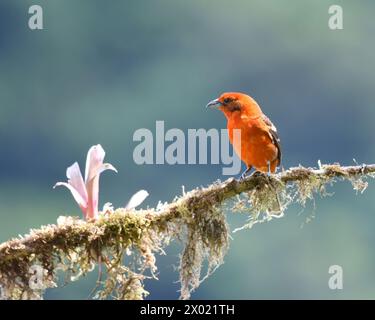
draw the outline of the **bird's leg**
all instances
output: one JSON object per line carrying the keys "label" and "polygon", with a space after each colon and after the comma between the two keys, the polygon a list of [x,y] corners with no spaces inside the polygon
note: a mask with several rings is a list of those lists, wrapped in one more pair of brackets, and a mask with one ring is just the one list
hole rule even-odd
{"label": "bird's leg", "polygon": [[271,175],[271,169],[270,165],[271,167],[271,162],[269,161],[267,161],[267,168],[268,166],[267,174],[269,178]]}
{"label": "bird's leg", "polygon": [[242,174],[240,178],[240,181],[245,179],[245,178],[247,175],[250,170],[251,172],[252,166],[249,166]]}

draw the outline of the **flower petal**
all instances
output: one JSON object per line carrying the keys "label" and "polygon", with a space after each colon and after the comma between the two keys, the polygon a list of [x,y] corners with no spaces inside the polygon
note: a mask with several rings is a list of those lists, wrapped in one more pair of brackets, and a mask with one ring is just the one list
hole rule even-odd
{"label": "flower petal", "polygon": [[97,172],[97,176],[98,175],[107,170],[111,170],[117,173],[118,173],[117,169],[112,165],[108,163],[105,163],[101,165]]}
{"label": "flower petal", "polygon": [[132,196],[124,208],[130,210],[135,208],[138,206],[148,197],[149,193],[145,190],[140,190]]}
{"label": "flower petal", "polygon": [[85,216],[86,214],[87,204],[86,200],[82,198],[81,194],[71,185],[68,183],[63,182],[59,182],[55,184],[56,185],[52,188],[56,188],[58,186],[64,186],[68,188],[71,192],[76,202],[77,202],[84,214]]}
{"label": "flower petal", "polygon": [[75,162],[72,166],[68,167],[66,173],[68,179],[68,183],[77,190],[83,199],[87,202],[87,192],[85,184],[83,180],[81,172],[79,166],[77,162]]}
{"label": "flower petal", "polygon": [[86,183],[90,180],[95,176],[96,176],[99,169],[102,166],[105,155],[105,151],[104,150],[100,144],[91,147],[88,152],[86,160],[85,175],[85,181]]}
{"label": "flower petal", "polygon": [[94,169],[95,173],[91,178],[91,173],[87,176],[90,176],[86,182],[86,187],[88,198],[88,207],[86,219],[97,219],[98,215],[99,193],[99,178],[101,173],[106,170],[112,170],[116,172],[118,171],[111,165],[109,164],[101,164],[99,167]]}

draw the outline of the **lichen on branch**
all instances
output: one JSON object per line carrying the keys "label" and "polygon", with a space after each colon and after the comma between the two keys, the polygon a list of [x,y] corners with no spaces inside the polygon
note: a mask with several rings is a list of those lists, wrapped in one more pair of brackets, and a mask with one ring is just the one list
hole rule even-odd
{"label": "lichen on branch", "polygon": [[57,285],[59,270],[63,271],[67,282],[77,280],[99,266],[99,277],[92,296],[99,299],[113,298],[120,299],[142,299],[149,294],[144,287],[145,279],[157,279],[156,254],[164,254],[164,248],[173,240],[181,241],[184,247],[181,255],[179,268],[182,299],[188,299],[193,291],[213,272],[222,264],[229,245],[230,233],[224,211],[235,211],[246,212],[249,216],[247,223],[239,229],[252,227],[255,223],[268,221],[276,217],[282,217],[290,203],[299,202],[302,206],[317,192],[324,195],[325,186],[340,179],[349,180],[357,192],[363,192],[367,186],[366,177],[375,177],[375,165],[347,166],[334,165],[319,165],[318,169],[299,167],[289,169],[273,175],[256,174],[240,181],[232,178],[222,182],[216,182],[204,188],[198,188],[182,195],[170,203],[160,204],[155,208],[144,210],[130,210],[121,208],[100,213],[98,220],[86,222],[74,217],[60,217],[57,224],[44,226],[37,230],[32,230],[24,237],[12,239],[0,245],[0,298],[9,299],[41,299],[46,289]]}

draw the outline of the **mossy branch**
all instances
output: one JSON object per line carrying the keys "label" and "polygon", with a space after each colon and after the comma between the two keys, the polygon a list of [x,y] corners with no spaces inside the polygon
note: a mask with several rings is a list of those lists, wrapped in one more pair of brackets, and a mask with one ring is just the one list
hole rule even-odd
{"label": "mossy branch", "polygon": [[[42,226],[39,230],[31,230],[29,234],[21,238],[12,239],[0,245],[0,298],[9,299],[28,299],[41,298],[45,289],[56,286],[58,269],[66,273],[66,281],[75,281],[82,275],[94,270],[95,265],[99,265],[100,275],[95,292],[95,298],[142,299],[149,293],[144,289],[144,279],[156,277],[155,253],[164,253],[163,249],[173,239],[179,239],[184,245],[179,268],[181,287],[181,298],[188,299],[192,291],[223,262],[229,243],[229,229],[222,209],[230,206],[231,211],[246,211],[249,215],[248,223],[240,229],[252,226],[256,223],[270,220],[275,217],[281,217],[289,203],[296,201],[304,205],[307,199],[312,199],[315,191],[324,195],[324,186],[339,179],[349,180],[356,191],[362,192],[367,188],[366,176],[375,177],[375,165],[345,166],[335,165],[319,165],[318,169],[299,167],[293,168],[271,176],[256,174],[241,181],[232,178],[222,182],[216,182],[207,187],[195,189],[178,197],[171,203],[160,204],[155,208],[144,210],[126,210],[122,208],[103,212],[97,221],[87,222],[71,217],[59,217],[57,225]],[[207,260],[205,276],[202,277],[202,269]],[[101,281],[103,265],[105,269],[105,279]]]}

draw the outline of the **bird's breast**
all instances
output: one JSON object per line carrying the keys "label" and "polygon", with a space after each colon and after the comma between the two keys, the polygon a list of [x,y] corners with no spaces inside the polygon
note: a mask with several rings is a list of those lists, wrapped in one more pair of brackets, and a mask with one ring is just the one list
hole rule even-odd
{"label": "bird's breast", "polygon": [[[227,126],[230,141],[232,144],[235,151],[245,163],[257,166],[257,164],[262,165],[268,161],[266,160],[273,160],[277,155],[277,151],[270,138],[268,133],[263,127],[261,122],[257,121],[257,119],[244,120],[240,118],[229,119]],[[240,139],[235,138],[235,129],[240,130],[241,134]]]}

